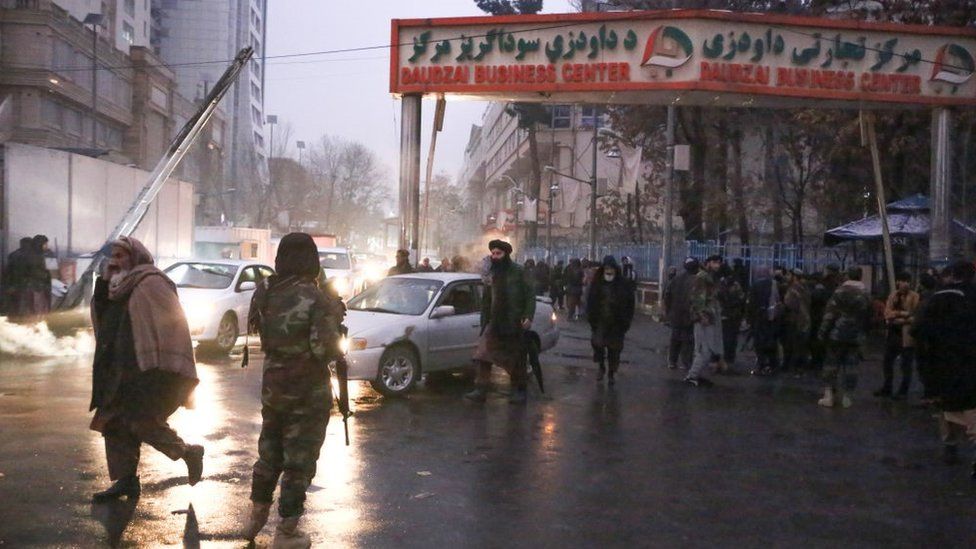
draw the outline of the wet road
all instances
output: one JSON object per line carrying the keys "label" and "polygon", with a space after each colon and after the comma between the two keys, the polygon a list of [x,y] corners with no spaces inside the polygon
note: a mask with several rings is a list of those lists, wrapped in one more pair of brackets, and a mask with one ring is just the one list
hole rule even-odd
{"label": "wet road", "polygon": [[[309,498],[306,524],[317,546],[365,547],[762,546],[972,546],[976,541],[976,492],[965,465],[943,466],[933,419],[904,403],[878,403],[868,396],[876,381],[877,361],[865,364],[858,398],[850,411],[817,408],[817,383],[814,379],[721,377],[713,389],[696,389],[681,384],[681,374],[664,368],[665,329],[642,319],[631,333],[616,389],[596,384],[583,324],[565,325],[560,346],[544,356],[548,397],[533,389],[526,407],[509,406],[505,394],[507,383],[481,407],[461,400],[468,383],[458,379],[428,383],[406,400],[383,400],[363,383],[354,386],[356,416],[350,422],[352,446],[343,446],[341,422],[334,416]],[[185,485],[185,467],[144,446],[141,470],[143,494],[139,502],[93,506],[88,497],[108,483],[101,437],[88,429],[89,359],[0,359],[0,546],[244,546],[236,536],[248,508],[249,482],[259,428],[260,357],[245,371],[232,359],[202,362],[196,409],[179,411],[170,422],[186,440],[206,445],[205,479],[195,487]],[[270,524],[258,542],[268,545],[273,528]]]}

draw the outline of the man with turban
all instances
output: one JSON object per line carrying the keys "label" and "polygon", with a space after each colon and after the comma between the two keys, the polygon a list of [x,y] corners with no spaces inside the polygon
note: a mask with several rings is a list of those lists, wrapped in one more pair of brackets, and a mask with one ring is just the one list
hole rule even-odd
{"label": "man with turban", "polygon": [[475,389],[464,396],[474,402],[484,402],[490,387],[491,368],[493,364],[505,370],[510,375],[512,388],[509,401],[514,404],[524,403],[526,399],[527,374],[524,361],[523,332],[530,329],[535,311],[535,297],[532,283],[527,278],[523,269],[511,259],[513,248],[508,242],[494,240],[489,243],[490,257],[490,267],[486,279],[486,289],[482,302],[481,335],[474,359],[477,368]]}

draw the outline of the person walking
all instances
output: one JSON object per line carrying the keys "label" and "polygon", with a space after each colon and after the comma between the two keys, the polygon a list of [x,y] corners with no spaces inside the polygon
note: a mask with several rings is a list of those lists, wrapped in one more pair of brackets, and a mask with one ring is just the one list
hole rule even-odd
{"label": "person walking", "polygon": [[532,290],[532,284],[524,270],[511,259],[513,248],[509,243],[501,240],[493,240],[489,243],[490,257],[489,283],[485,288],[485,293],[482,300],[481,335],[474,358],[476,365],[476,378],[474,390],[464,395],[467,399],[477,402],[484,402],[490,389],[492,364],[506,370],[510,378],[512,387],[509,402],[515,404],[525,403],[527,396],[527,373],[524,359],[526,352],[522,344],[525,331],[530,330],[535,312],[535,296]]}
{"label": "person walking", "polygon": [[47,256],[49,252],[49,240],[47,236],[39,234],[32,238],[33,250],[28,259],[30,303],[30,315],[39,318],[50,313],[52,300],[51,298],[52,278],[51,274],[47,267]]}
{"label": "person walking", "polygon": [[249,329],[258,332],[265,357],[262,379],[261,404],[262,425],[258,445],[258,458],[253,467],[250,499],[252,504],[244,535],[246,539],[253,540],[267,523],[276,486],[280,482],[279,514],[281,519],[275,531],[274,547],[310,547],[310,537],[299,529],[298,523],[303,513],[307,490],[314,476],[329,419],[332,397],[328,364],[342,356],[340,345],[344,307],[337,295],[322,290],[319,281],[320,268],[315,244],[310,234],[292,233],[282,238],[275,260],[276,274],[262,281],[252,297],[248,321]]}
{"label": "person walking", "polygon": [[571,321],[577,320],[580,313],[581,300],[584,284],[584,277],[582,264],[578,257],[570,260],[565,272],[565,288],[566,298],[567,318]]}
{"label": "person walking", "polygon": [[779,351],[778,344],[783,312],[782,296],[777,278],[779,269],[775,266],[770,274],[753,283],[750,288],[747,306],[747,316],[754,344],[756,357],[756,367],[751,371],[752,375],[768,376],[773,375],[779,368]]}
{"label": "person walking", "polygon": [[631,281],[635,283],[637,282],[637,275],[633,261],[629,256],[623,256],[621,262],[621,268],[622,270],[621,275],[626,279]]}
{"label": "person walking", "polygon": [[724,351],[722,325],[722,314],[721,305],[718,299],[718,284],[716,280],[717,273],[722,264],[722,256],[712,255],[706,259],[705,266],[695,277],[691,294],[691,314],[694,321],[694,359],[690,370],[684,380],[687,384],[698,387],[712,385],[711,381],[704,377],[705,368],[710,364],[715,364],[720,371],[725,369],[722,355]]}
{"label": "person walking", "polygon": [[550,282],[551,270],[548,264],[544,261],[537,262],[533,275],[535,279],[535,291],[537,296],[543,296],[548,295]]}
{"label": "person walking", "polygon": [[[887,299],[884,312],[884,317],[887,333],[883,369],[884,380],[881,388],[874,392],[874,396],[884,398],[889,397],[900,400],[906,398],[911,385],[915,348],[914,340],[911,335],[911,327],[920,299],[920,295],[911,289],[911,276],[903,271],[896,276],[896,289]],[[900,357],[901,379],[898,391],[893,394],[894,363]]]}
{"label": "person walking", "polygon": [[635,311],[635,287],[633,282],[622,275],[621,269],[613,256],[606,256],[589,291],[587,316],[591,329],[591,345],[593,349],[593,360],[598,364],[599,370],[597,381],[601,381],[608,373],[608,385],[613,386],[620,363],[620,358],[624,345],[625,335],[629,331]]}
{"label": "person walking", "polygon": [[694,347],[694,320],[691,309],[691,292],[695,277],[698,273],[700,267],[697,259],[689,257],[683,262],[683,272],[675,276],[666,287],[662,302],[664,309],[664,317],[671,330],[669,343],[668,366],[671,369],[681,368],[687,370],[691,367]]}
{"label": "person walking", "polygon": [[846,272],[848,280],[841,284],[831,297],[826,307],[824,316],[817,336],[827,344],[830,361],[823,370],[823,378],[826,383],[823,396],[817,403],[825,407],[832,407],[839,402],[843,408],[851,407],[852,402],[850,395],[857,385],[857,368],[860,350],[872,312],[871,300],[861,280],[863,273],[859,267],[853,267]]}
{"label": "person walking", "polygon": [[[932,294],[922,308],[918,310],[911,334],[929,353],[930,383],[925,387],[940,408],[940,429],[944,446],[944,460],[951,465],[958,460],[958,448],[967,434],[976,443],[976,333],[976,291],[973,286],[975,267],[970,263],[960,260],[946,267],[943,272],[943,287]],[[976,481],[976,460],[972,466],[972,478]]]}
{"label": "person walking", "polygon": [[434,272],[434,269],[432,265],[429,257],[424,257],[420,263],[417,267],[416,272],[421,273],[427,273]]}
{"label": "person walking", "polygon": [[560,259],[551,270],[549,288],[550,296],[554,309],[560,310],[564,310],[565,282],[565,268],[563,263]]}
{"label": "person walking", "polygon": [[810,327],[809,340],[811,361],[810,366],[813,371],[821,371],[825,363],[826,355],[826,343],[818,338],[818,333],[826,308],[827,303],[836,288],[835,279],[830,272],[826,272],[815,278],[810,291]]}
{"label": "person walking", "polygon": [[31,259],[33,252],[33,239],[29,237],[20,238],[19,248],[8,255],[2,277],[3,301],[2,299],[3,313],[12,319],[18,319],[30,316],[32,297],[30,290],[30,273]]}
{"label": "person walking", "polygon": [[808,345],[811,317],[810,319],[811,296],[804,280],[804,274],[799,268],[785,272],[786,291],[783,299],[784,311],[784,368],[799,376],[807,364],[808,352]]}
{"label": "person walking", "polygon": [[405,249],[399,249],[396,253],[396,264],[388,270],[387,276],[393,276],[403,274],[411,274],[415,272],[413,267],[409,261],[409,251]]}
{"label": "person walking", "polygon": [[739,339],[739,330],[745,314],[746,297],[738,277],[733,270],[727,263],[723,263],[719,271],[718,299],[722,309],[723,355],[725,363],[729,368],[733,368],[736,362]]}
{"label": "person walking", "polygon": [[123,498],[139,498],[141,490],[138,472],[141,445],[145,443],[155,448],[174,461],[183,460],[187,468],[188,484],[195,485],[202,477],[204,446],[187,444],[167,423],[167,418],[181,406],[186,406],[198,381],[188,325],[173,282],[155,266],[152,255],[138,239],[123,236],[108,246],[109,258],[95,283],[91,312],[96,344],[93,362],[91,410],[96,411],[89,427],[103,435],[111,487],[92,496],[95,504]]}

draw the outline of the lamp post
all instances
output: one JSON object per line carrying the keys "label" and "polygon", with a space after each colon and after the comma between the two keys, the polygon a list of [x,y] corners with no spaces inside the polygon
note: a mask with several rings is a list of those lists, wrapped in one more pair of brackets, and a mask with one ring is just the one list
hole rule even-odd
{"label": "lamp post", "polygon": [[[575,181],[586,184],[591,185],[591,209],[590,232],[590,254],[591,258],[596,259],[595,250],[596,252],[596,235],[595,226],[596,200],[601,196],[597,194],[595,172],[593,177],[589,179],[583,179],[567,174],[559,172],[552,166],[547,165],[543,169],[547,172]],[[558,191],[558,184],[554,184],[551,188],[555,186]]]}
{"label": "lamp post", "polygon": [[99,13],[88,13],[82,23],[91,26],[92,34],[92,75],[91,98],[91,142],[92,148],[97,148],[97,49],[98,27],[103,23],[103,15]]}

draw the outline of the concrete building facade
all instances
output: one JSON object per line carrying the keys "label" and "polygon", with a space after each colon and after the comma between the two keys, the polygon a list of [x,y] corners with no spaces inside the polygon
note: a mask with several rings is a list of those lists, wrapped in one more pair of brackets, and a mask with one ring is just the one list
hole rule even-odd
{"label": "concrete building facade", "polygon": [[[523,192],[528,190],[532,172],[530,148],[527,130],[518,127],[518,120],[506,110],[507,102],[491,102],[486,108],[481,125],[472,127],[459,180],[467,191],[469,200],[478,206],[479,219],[485,231],[498,230],[524,238],[527,225],[526,220],[535,218],[538,231],[538,244],[544,244],[548,217],[548,200],[552,201],[552,233],[554,242],[574,243],[585,242],[590,215],[590,185],[543,170],[538,203],[529,202],[517,191],[513,191],[512,179]],[[592,178],[593,130],[594,122],[601,127],[607,122],[596,106],[558,104],[546,106],[547,119],[535,128],[541,167],[550,166],[557,172],[588,181]],[[599,196],[620,187],[620,160],[607,155],[603,149],[597,149],[597,191]],[[518,209],[518,227],[516,227],[516,209]]]}
{"label": "concrete building facade", "polygon": [[264,109],[266,0],[152,0],[153,33],[152,44],[159,56],[173,69],[179,93],[188,99],[199,100],[205,96],[239,50],[247,46],[254,47],[254,57],[226,97],[222,106],[227,120],[223,166],[228,185],[238,189],[234,202],[240,203],[268,183],[268,152],[265,136],[266,113]]}

